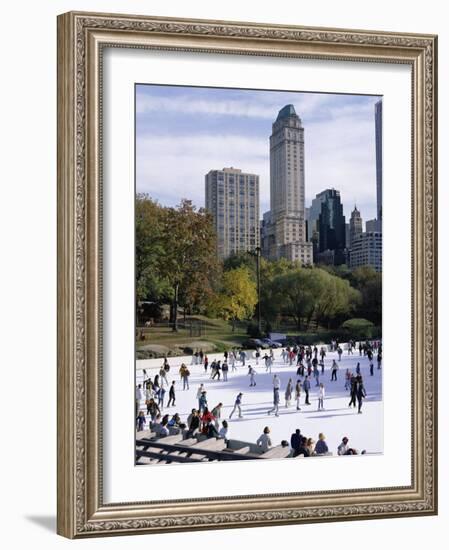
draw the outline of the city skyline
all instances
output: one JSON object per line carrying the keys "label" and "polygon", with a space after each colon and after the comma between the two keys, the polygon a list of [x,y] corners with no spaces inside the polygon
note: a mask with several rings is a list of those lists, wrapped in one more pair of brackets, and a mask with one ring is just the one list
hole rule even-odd
{"label": "city skyline", "polygon": [[292,103],[303,122],[307,144],[305,150],[305,202],[308,207],[316,195],[326,188],[338,188],[342,197],[345,215],[348,219],[355,203],[362,212],[365,219],[376,218],[376,162],[374,106],[380,96],[373,96],[267,91],[139,85],[136,89],[136,178],[137,192],[145,192],[166,206],[177,206],[181,197],[190,198],[199,208],[205,205],[203,177],[208,171],[233,166],[245,172],[260,175],[260,216],[270,208],[269,139],[273,117],[285,104]]}

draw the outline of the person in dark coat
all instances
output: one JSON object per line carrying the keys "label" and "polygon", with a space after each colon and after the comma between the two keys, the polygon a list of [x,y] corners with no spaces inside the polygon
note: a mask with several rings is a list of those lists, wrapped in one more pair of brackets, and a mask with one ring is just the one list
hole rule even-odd
{"label": "person in dark coat", "polygon": [[358,413],[361,413],[362,406],[363,400],[366,396],[366,393],[361,375],[357,377],[356,390],[356,394],[358,405]]}
{"label": "person in dark coat", "polygon": [[291,436],[291,438],[290,445],[293,451],[293,457],[298,456],[301,445],[302,439],[301,433],[300,429],[296,429],[294,433]]}
{"label": "person in dark coat", "polygon": [[302,455],[305,457],[309,457],[311,456],[309,448],[307,446],[307,438],[303,437],[301,437],[301,442],[300,447],[298,452],[298,456]]}
{"label": "person in dark coat", "polygon": [[350,396],[351,398],[349,403],[348,406],[349,407],[353,406],[354,407],[356,406],[356,402],[357,384],[356,377],[352,375],[350,381]]}
{"label": "person in dark coat", "polygon": [[167,406],[167,408],[170,407],[171,403],[174,407],[176,398],[175,393],[175,382],[173,379],[169,392],[169,398]]}

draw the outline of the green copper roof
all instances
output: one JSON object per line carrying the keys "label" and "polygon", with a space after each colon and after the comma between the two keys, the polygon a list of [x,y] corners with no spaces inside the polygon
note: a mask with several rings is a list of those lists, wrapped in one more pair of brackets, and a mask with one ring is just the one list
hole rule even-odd
{"label": "green copper roof", "polygon": [[281,109],[278,114],[277,119],[278,120],[292,116],[297,116],[293,105],[292,104],[288,104]]}

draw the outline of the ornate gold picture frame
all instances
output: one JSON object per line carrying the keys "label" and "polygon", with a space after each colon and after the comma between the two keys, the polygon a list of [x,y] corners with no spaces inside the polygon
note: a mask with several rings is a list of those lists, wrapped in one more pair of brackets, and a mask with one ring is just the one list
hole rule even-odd
{"label": "ornate gold picture frame", "polygon": [[[430,515],[437,513],[437,236],[437,36],[428,35],[314,28],[246,23],[71,12],[58,17],[58,488],[58,534],[72,538],[111,535],[275,525],[310,522]],[[103,375],[102,332],[103,328],[102,197],[102,127],[103,53],[106,48],[118,48],[201,52],[205,54],[236,54],[250,58],[260,56],[339,61],[403,64],[411,68],[412,103],[411,184],[412,246],[410,275],[412,280],[412,312],[403,312],[412,318],[411,451],[410,455],[412,480],[411,485],[300,493],[283,493],[158,501],[138,502],[104,502],[102,429]]]}

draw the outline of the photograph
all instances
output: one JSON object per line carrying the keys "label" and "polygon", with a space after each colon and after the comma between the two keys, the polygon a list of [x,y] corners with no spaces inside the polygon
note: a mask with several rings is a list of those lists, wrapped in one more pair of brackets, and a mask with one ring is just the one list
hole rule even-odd
{"label": "photograph", "polygon": [[339,458],[350,455],[382,455],[384,451],[382,311],[382,96],[294,90],[270,90],[139,83],[135,84],[135,398],[134,421],[136,466],[288,458]]}

